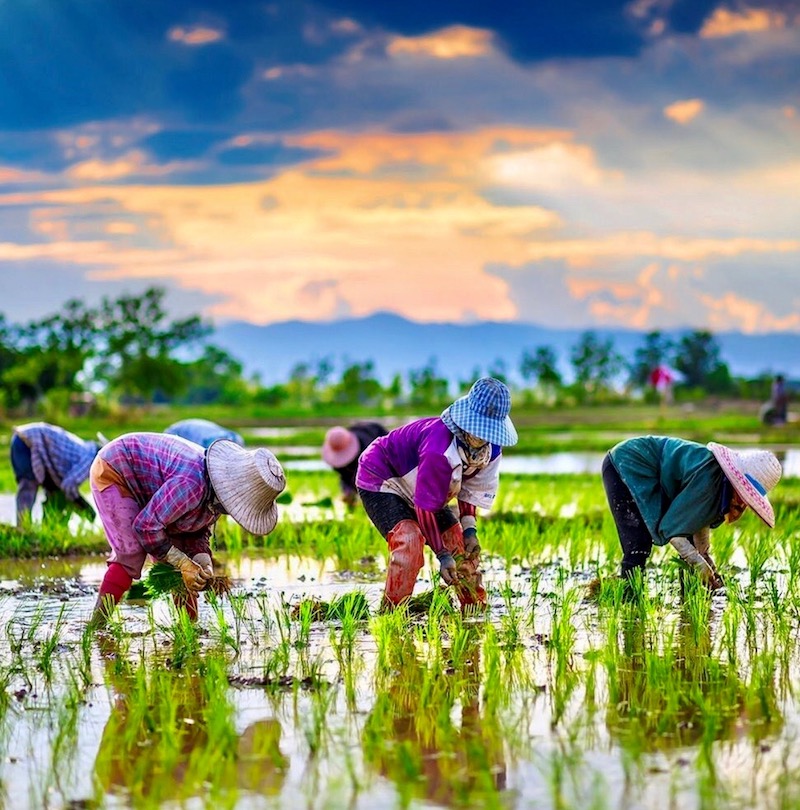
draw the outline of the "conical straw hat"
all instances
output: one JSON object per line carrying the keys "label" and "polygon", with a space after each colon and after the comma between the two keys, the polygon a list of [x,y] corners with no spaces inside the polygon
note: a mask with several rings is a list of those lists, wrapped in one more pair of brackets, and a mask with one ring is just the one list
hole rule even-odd
{"label": "conical straw hat", "polygon": [[736,451],[724,445],[710,442],[707,446],[712,452],[727,478],[742,499],[770,528],[774,528],[775,522],[774,509],[765,495],[780,481],[782,473],[781,465],[774,453],[768,450]]}
{"label": "conical straw hat", "polygon": [[217,497],[229,515],[246,530],[254,535],[268,535],[276,526],[278,518],[276,498],[285,489],[286,483],[283,469],[274,454],[265,448],[246,450],[228,439],[221,439],[212,443],[206,452],[208,474]]}

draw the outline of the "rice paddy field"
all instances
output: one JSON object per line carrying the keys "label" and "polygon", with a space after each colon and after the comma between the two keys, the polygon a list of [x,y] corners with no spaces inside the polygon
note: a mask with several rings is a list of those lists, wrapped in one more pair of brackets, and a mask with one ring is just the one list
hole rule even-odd
{"label": "rice paddy field", "polygon": [[[416,587],[424,609],[378,614],[387,557],[384,542],[358,508],[348,512],[339,502],[335,475],[310,463],[320,431],[248,436],[280,450],[289,483],[277,529],[268,538],[252,538],[222,518],[213,545],[234,586],[227,597],[202,596],[199,622],[192,624],[167,596],[126,600],[105,634],[85,630],[103,572],[105,543],[99,523],[37,524],[31,534],[0,525],[0,807],[19,808],[582,808],[800,808],[800,662],[800,478],[786,476],[773,494],[778,527],[770,532],[751,514],[712,533],[712,550],[727,587],[709,596],[669,548],[653,550],[641,599],[628,600],[615,577],[620,554],[599,476],[593,472],[506,473],[495,510],[480,521],[484,576],[491,602],[485,615],[462,615],[435,577],[432,555]],[[614,443],[605,425],[584,436],[569,435],[568,449],[596,452]],[[0,520],[13,522],[13,482],[3,469]],[[586,587],[599,576],[599,591]]]}

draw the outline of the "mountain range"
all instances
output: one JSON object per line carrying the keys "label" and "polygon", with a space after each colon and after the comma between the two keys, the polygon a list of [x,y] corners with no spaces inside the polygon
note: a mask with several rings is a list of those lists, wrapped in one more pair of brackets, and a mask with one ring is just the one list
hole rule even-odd
{"label": "mountain range", "polygon": [[[372,361],[378,378],[387,384],[397,373],[405,377],[409,370],[420,369],[433,362],[438,372],[452,382],[473,379],[477,368],[483,375],[499,361],[504,362],[510,381],[520,380],[519,366],[523,351],[533,352],[538,346],[550,346],[557,356],[560,370],[567,381],[571,378],[570,351],[587,329],[554,329],[518,322],[479,322],[466,324],[414,322],[393,314],[379,313],[367,317],[320,322],[294,320],[264,325],[235,321],[219,325],[210,339],[243,363],[247,374],[258,374],[263,384],[271,385],[286,381],[297,363],[310,363],[313,369],[322,358],[329,358],[334,365],[334,379],[348,363]],[[800,333],[747,334],[736,332],[714,333],[723,358],[735,376],[753,377],[763,374],[783,373],[789,378],[800,378]],[[645,331],[592,329],[600,339],[611,338],[617,351],[629,361],[644,342]],[[666,331],[662,333],[676,341],[689,330]]]}

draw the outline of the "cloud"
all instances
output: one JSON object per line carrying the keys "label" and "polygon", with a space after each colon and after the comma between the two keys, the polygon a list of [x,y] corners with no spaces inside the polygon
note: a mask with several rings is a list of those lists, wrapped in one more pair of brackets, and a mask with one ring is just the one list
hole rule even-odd
{"label": "cloud", "polygon": [[685,125],[689,123],[701,113],[703,112],[705,105],[701,99],[694,98],[685,100],[677,101],[665,107],[663,111],[665,117],[679,124]]}
{"label": "cloud", "polygon": [[486,55],[493,49],[493,34],[488,31],[460,25],[454,25],[427,35],[412,37],[397,36],[390,39],[385,50],[392,56],[410,55],[446,60],[464,58],[474,58]]}
{"label": "cloud", "polygon": [[716,38],[727,37],[742,34],[751,34],[785,28],[787,20],[786,15],[766,8],[745,8],[739,11],[733,11],[725,7],[718,7],[704,23],[699,33],[700,38]]}
{"label": "cloud", "polygon": [[170,41],[192,46],[197,46],[206,45],[220,41],[224,35],[224,31],[211,27],[199,25],[193,26],[175,26],[169,29],[167,37]]}
{"label": "cloud", "polygon": [[585,186],[596,186],[604,182],[613,182],[619,175],[601,169],[597,164],[596,157],[592,149],[587,146],[561,141],[541,145],[533,149],[517,150],[491,157],[486,162],[488,171],[497,184],[512,187],[556,191]]}
{"label": "cloud", "polygon": [[774,331],[800,331],[800,314],[793,312],[785,316],[777,317],[761,302],[748,299],[734,292],[701,295],[700,299],[707,309],[709,319],[708,323],[711,330],[739,330],[746,333],[760,333]]}

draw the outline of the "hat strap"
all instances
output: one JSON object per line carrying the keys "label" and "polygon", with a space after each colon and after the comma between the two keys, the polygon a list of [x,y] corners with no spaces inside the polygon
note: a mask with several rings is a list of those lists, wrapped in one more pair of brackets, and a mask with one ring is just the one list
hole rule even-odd
{"label": "hat strap", "polygon": [[752,476],[746,473],[745,476],[748,480],[761,495],[764,496],[766,495],[766,491],[765,487]]}

